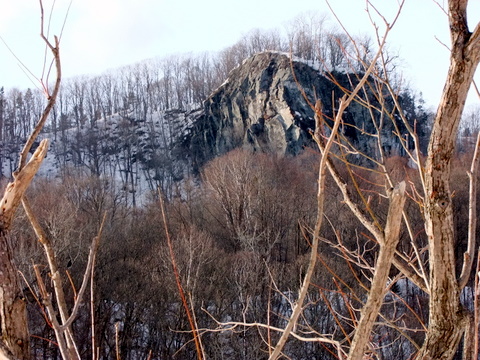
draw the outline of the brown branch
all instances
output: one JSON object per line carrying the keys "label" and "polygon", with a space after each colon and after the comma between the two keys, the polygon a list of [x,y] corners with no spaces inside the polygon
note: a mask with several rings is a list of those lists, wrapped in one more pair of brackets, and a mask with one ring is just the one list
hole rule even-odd
{"label": "brown branch", "polygon": [[474,322],[474,340],[475,338],[474,344],[473,355],[472,359],[478,359],[479,345],[479,331],[480,309],[479,305],[480,287],[480,248],[477,253],[477,258],[476,271],[474,285],[474,313],[473,315],[474,319],[473,324]]}
{"label": "brown branch", "polygon": [[370,334],[383,302],[384,297],[387,289],[386,284],[399,239],[399,235],[402,219],[402,212],[406,198],[405,193],[406,182],[401,182],[392,192],[390,205],[387,217],[387,221],[385,229],[384,243],[380,245],[380,249],[375,267],[375,271],[367,301],[362,310],[360,320],[356,328],[355,333],[347,360],[359,360],[363,359],[369,338],[366,334]]}
{"label": "brown branch", "polygon": [[327,165],[330,173],[336,184],[342,194],[344,203],[349,207],[353,214],[372,235],[377,239],[381,239],[382,236],[380,230],[364,215],[362,211],[354,201],[353,201],[347,185],[340,175],[333,162],[329,161]]}
{"label": "brown branch", "polygon": [[43,35],[42,32],[42,37],[49,45],[54,56],[54,59],[56,66],[57,75],[54,89],[51,94],[47,92],[46,96],[48,100],[47,104],[43,112],[32,133],[29,137],[22,150],[20,154],[19,162],[18,166],[17,171],[19,171],[24,167],[26,162],[27,156],[34,142],[38,136],[48,118],[49,114],[53,108],[55,104],[60,88],[61,80],[61,65],[59,53],[59,44],[58,39],[59,38],[55,37],[55,42],[56,46],[52,47],[48,41]]}
{"label": "brown branch", "polygon": [[314,230],[311,248],[309,263],[302,285],[300,289],[298,298],[293,307],[291,316],[278,342],[269,358],[271,360],[276,360],[281,354],[284,346],[294,328],[303,309],[303,303],[307,294],[308,290],[315,267],[317,258],[317,252],[323,218],[323,213],[325,193],[325,181],[328,155],[334,142],[339,126],[342,121],[343,112],[351,101],[347,102],[346,95],[340,100],[340,109],[335,119],[335,123],[330,136],[326,144],[324,146],[320,136],[323,119],[322,118],[321,104],[318,100],[315,107],[316,111],[316,120],[315,139],[322,153],[322,157],[320,163],[318,178],[317,207],[317,217]]}
{"label": "brown branch", "polygon": [[[215,319],[206,309],[201,309],[204,311],[216,322],[219,327],[217,330],[207,329],[199,329],[199,331],[212,332],[217,332],[234,331],[238,326],[245,327],[253,327],[264,328],[278,332],[282,333],[286,330],[274,326],[256,322],[252,323],[238,322],[220,322]],[[292,337],[303,342],[314,342],[330,344],[334,345],[337,350],[338,359],[343,359],[345,355],[339,342],[333,339],[326,336],[321,335],[316,337],[307,337],[300,335],[295,332],[290,332]]]}
{"label": "brown branch", "polygon": [[[95,317],[94,294],[94,280],[95,270],[94,272],[95,264],[95,257],[92,262],[92,270],[90,273],[90,305],[91,327],[91,333],[90,337],[91,337],[92,359],[92,360],[96,360],[98,358],[96,353],[97,349],[96,348],[96,344],[95,328],[96,326],[95,321]],[[104,219],[105,221],[105,216]]]}
{"label": "brown branch", "polygon": [[[42,0],[39,0],[41,15],[41,31],[40,35],[46,45],[50,50],[53,56],[53,60],[55,64],[56,72],[56,79],[53,91],[50,93],[47,83],[42,84],[48,100],[43,112],[33,131],[26,142],[20,154],[17,171],[20,171],[25,165],[28,153],[43,127],[49,115],[55,104],[60,88],[62,74],[59,47],[59,40],[57,36],[54,36],[54,46],[44,34],[44,17],[43,4]],[[46,81],[48,82],[48,77]]]}
{"label": "brown branch", "polygon": [[62,328],[65,329],[69,327],[73,322],[76,317],[80,305],[82,301],[83,295],[87,287],[87,285],[94,271],[94,265],[104,225],[106,218],[106,212],[104,215],[97,234],[93,239],[88,258],[86,269],[85,268],[82,284],[78,293],[78,295],[73,308],[69,317],[66,322],[62,324]]}
{"label": "brown branch", "polygon": [[[22,202],[26,215],[39,241],[42,245],[47,259],[56,299],[57,304],[62,324],[67,322],[68,312],[62,280],[59,270],[56,256],[51,242],[38,221],[31,207],[27,198],[23,196]],[[76,359],[81,359],[75,347],[72,332],[70,327],[63,328],[56,318],[56,311],[48,308],[51,306],[51,295],[42,288],[40,288],[40,293],[43,301],[48,311],[49,317],[55,332],[57,340],[60,344],[66,342],[66,348],[69,358]]]}
{"label": "brown branch", "polygon": [[[50,95],[47,91],[48,102],[39,120],[21,152],[19,158],[18,169],[12,174],[14,181],[8,184],[0,202],[0,252],[1,256],[0,267],[0,298],[2,310],[0,312],[1,334],[2,339],[0,348],[5,347],[18,359],[29,358],[28,330],[25,303],[18,298],[19,289],[17,269],[12,260],[12,252],[8,239],[8,235],[14,215],[27,189],[46,155],[48,147],[48,140],[42,140],[31,158],[27,162],[27,157],[35,140],[43,127],[54,104],[59,90],[61,77],[60,60],[58,46],[58,40],[55,36],[55,46],[52,46],[43,34],[43,17],[42,0],[40,0],[42,12],[42,26],[41,37],[51,49],[57,68],[57,79],[54,92]],[[47,300],[50,304],[50,316],[55,316],[51,302]]]}
{"label": "brown branch", "polygon": [[[27,216],[39,241],[43,246],[48,262],[56,300],[62,323],[60,324],[56,318],[56,313],[51,306],[51,296],[47,291],[44,285],[40,286],[40,294],[44,303],[47,307],[49,318],[56,334],[57,341],[61,344],[65,343],[65,351],[67,351],[69,359],[81,359],[72,334],[71,326],[77,315],[85,290],[93,272],[93,266],[98,248],[103,228],[106,218],[106,213],[101,223],[97,236],[93,239],[81,287],[75,300],[74,306],[69,316],[64,293],[62,281],[58,267],[55,253],[51,242],[37,220],[31,207],[27,199],[23,197],[23,205]],[[39,281],[43,281],[40,277]]]}
{"label": "brown branch", "polygon": [[63,359],[70,359],[69,352],[66,342],[65,338],[62,331],[60,331],[60,325],[57,320],[56,313],[51,300],[51,296],[47,290],[39,269],[39,265],[35,265],[34,269],[36,276],[40,294],[43,304],[47,309],[48,314],[51,321],[52,325],[61,355]]}
{"label": "brown branch", "polygon": [[201,345],[199,338],[199,334],[197,329],[186,298],[185,293],[182,286],[175,255],[173,248],[173,243],[172,243],[169,230],[164,206],[164,201],[161,192],[159,192],[159,199],[162,217],[168,245],[170,256],[171,263],[180,297],[189,322],[195,344],[197,356],[199,360],[203,360],[203,353]]}
{"label": "brown branch", "polygon": [[[352,199],[351,193],[349,192],[348,187],[344,180],[341,177],[333,162],[328,159],[328,168],[331,175],[342,194],[344,203],[348,206],[354,215],[373,236],[378,242],[382,242],[383,235],[379,229],[369,220],[358,206]],[[421,276],[411,269],[409,263],[402,260],[399,256],[395,256],[393,260],[394,266],[425,292],[429,294],[429,289],[425,278]]]}
{"label": "brown branch", "polygon": [[14,181],[8,184],[3,197],[0,202],[0,231],[7,231],[10,227],[15,212],[19,205],[24,194],[38,170],[47,152],[48,146],[48,140],[42,140],[42,141],[29,161],[20,171],[13,173]]}
{"label": "brown branch", "polygon": [[477,137],[474,154],[472,160],[470,171],[466,172],[469,178],[469,202],[468,235],[468,241],[467,250],[464,254],[464,259],[461,274],[458,281],[460,290],[464,288],[469,280],[473,263],[476,241],[476,236],[477,214],[476,208],[477,200],[477,181],[478,165],[480,157],[480,132]]}
{"label": "brown branch", "polygon": [[[335,122],[329,138],[325,146],[323,140],[320,136],[321,131],[320,127],[323,122],[321,107],[321,103],[317,102],[315,107],[316,113],[316,126],[314,138],[322,154],[319,171],[317,201],[317,218],[313,235],[311,255],[308,268],[296,303],[294,307],[289,321],[270,358],[274,360],[280,356],[282,350],[299,317],[302,310],[303,302],[307,292],[316,262],[318,243],[323,216],[324,189],[326,170],[328,168],[330,172],[335,171],[328,155],[333,144],[345,110],[356,97],[367,81],[368,78],[374,70],[376,61],[380,56],[384,46],[388,34],[391,28],[387,27],[384,37],[375,56],[370,65],[354,89],[349,95],[345,94],[340,101],[339,109],[335,117]],[[379,242],[383,242],[383,236],[379,232],[375,225],[366,219],[359,210],[358,215],[360,220],[376,235]],[[343,190],[341,192],[346,191],[345,183],[341,182],[336,184]],[[353,208],[358,209],[352,201],[350,204]]]}
{"label": "brown branch", "polygon": [[428,240],[430,276],[429,319],[428,331],[417,359],[453,359],[465,329],[464,324],[466,319],[461,310],[459,283],[455,273],[456,264],[455,253],[455,224],[450,175],[459,126],[467,97],[479,62],[480,47],[478,41],[474,41],[467,25],[467,0],[448,0],[451,43],[450,64],[442,95],[432,127],[426,164],[425,179],[426,190],[424,211],[425,227]]}

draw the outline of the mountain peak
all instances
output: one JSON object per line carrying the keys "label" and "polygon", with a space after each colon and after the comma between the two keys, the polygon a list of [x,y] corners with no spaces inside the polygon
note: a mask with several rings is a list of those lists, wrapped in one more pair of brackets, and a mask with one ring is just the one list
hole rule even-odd
{"label": "mountain peak", "polygon": [[190,156],[197,168],[210,159],[238,147],[250,148],[254,151],[269,152],[282,155],[289,154],[293,155],[297,154],[312,141],[309,132],[314,126],[314,111],[311,105],[319,97],[325,98],[327,104],[331,103],[330,96],[326,96],[334,86],[315,67],[305,62],[291,59],[288,54],[271,51],[259,53],[246,59],[230,72],[228,79],[204,101],[201,115],[197,117],[189,136],[184,138],[183,144],[176,144],[186,156]]}

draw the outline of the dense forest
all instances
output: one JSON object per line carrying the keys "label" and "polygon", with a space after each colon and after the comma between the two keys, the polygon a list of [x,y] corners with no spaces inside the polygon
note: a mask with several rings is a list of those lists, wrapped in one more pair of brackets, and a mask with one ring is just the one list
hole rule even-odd
{"label": "dense forest", "polygon": [[[316,175],[319,155],[312,150],[291,159],[236,150],[209,163],[202,172],[201,181],[192,179],[184,184],[182,196],[171,199],[166,206],[169,230],[184,290],[188,294],[207,358],[252,359],[268,358],[267,338],[274,342],[278,334],[248,326],[223,325],[218,322],[267,323],[276,327],[284,326],[298,287],[306,270],[310,248],[304,232],[313,225],[316,212]],[[28,195],[43,225],[58,251],[62,271],[67,271],[77,285],[85,268],[89,245],[105,212],[107,217],[95,270],[94,306],[96,343],[101,358],[114,358],[118,350],[122,359],[167,358],[195,359],[196,355],[186,315],[182,309],[173,271],[158,197],[152,197],[148,204],[140,208],[127,207],[106,179],[69,173],[64,175],[59,183],[38,179]],[[304,317],[298,325],[301,331],[315,331],[320,334],[335,333],[338,326],[346,332],[352,331],[350,310],[345,301],[354,306],[366,295],[362,284],[369,276],[345,260],[341,250],[332,245],[331,240],[340,237],[343,245],[352,250],[360,248],[366,261],[373,262],[378,249],[374,242],[357,231],[362,226],[348,211],[339,191],[328,191],[326,212],[330,225],[321,233],[326,242],[320,246],[319,257],[321,264],[315,271]],[[428,299],[415,285],[393,273],[392,278],[397,277],[382,313],[388,322],[378,336],[379,351],[386,359],[397,355],[406,358],[423,339],[422,325],[428,320],[424,312]],[[24,288],[31,317],[35,358],[59,357],[52,330],[44,319],[43,308],[30,292],[37,285],[34,281]],[[466,247],[466,204],[468,183],[465,174],[470,153],[456,161],[454,173],[457,236],[456,253],[460,259]],[[17,252],[25,277],[31,272],[31,263],[44,264],[43,251],[33,239],[27,220],[20,214],[16,226]],[[335,358],[329,345],[291,340],[284,351],[294,358]],[[74,324],[83,357],[91,353],[89,306],[84,306]],[[387,162],[398,178],[415,178],[415,169],[409,169],[405,158],[392,158]],[[359,187],[366,193],[376,194],[378,178],[364,171]],[[398,339],[398,333],[389,327],[393,324],[408,326],[410,340]],[[423,222],[412,223],[420,247],[425,245]],[[468,287],[462,296],[465,305],[470,308],[474,288]],[[378,195],[372,199],[385,217],[387,203]],[[404,229],[399,248],[407,252],[410,246],[408,236]],[[418,206],[413,202],[408,205],[409,216],[418,217]],[[65,283],[70,300],[74,298],[73,284]]]}
{"label": "dense forest", "polygon": [[[192,314],[205,359],[268,359],[281,334],[291,315],[300,285],[307,271],[318,207],[317,190],[322,143],[334,129],[336,105],[324,110],[324,134],[294,157],[239,148],[212,159],[195,172],[176,177],[167,175],[168,166],[151,181],[150,191],[136,195],[134,175],[139,172],[140,154],[130,154],[136,138],[131,123],[148,123],[162,114],[168,125],[168,113],[198,109],[246,58],[266,50],[288,53],[327,74],[340,74],[350,81],[334,84],[349,94],[354,90],[376,50],[371,39],[354,39],[325,27],[323,18],[297,18],[285,39],[276,32],[253,31],[234,45],[216,54],[190,54],[146,61],[99,75],[66,79],[42,135],[54,140],[58,170],[36,179],[26,194],[41,224],[56,249],[69,307],[73,306],[86,267],[91,241],[103,225],[90,293],[72,325],[81,358],[128,359],[201,359],[192,335]],[[383,75],[397,80],[395,57],[385,57],[382,69],[371,76],[353,108],[363,106],[373,125],[357,129],[347,120],[358,113],[347,113],[330,164],[354,191],[348,198],[361,203],[366,214],[375,206],[372,222],[385,223],[389,215],[388,192],[391,184],[407,180],[409,196],[403,210],[409,224],[401,227],[398,248],[404,262],[427,259],[428,242],[418,190],[423,180],[416,161],[425,155],[433,114],[426,109],[420,96],[399,81],[385,84],[376,79]],[[334,175],[326,180],[324,218],[315,271],[295,333],[282,350],[286,358],[298,359],[338,359],[336,344],[348,345],[358,321],[356,311],[366,302],[380,244],[363,229],[364,221],[350,212],[346,198]],[[429,296],[398,269],[391,269],[379,322],[369,340],[377,358],[410,358],[421,346],[426,337]],[[16,261],[25,281],[22,296],[27,302],[34,359],[60,358],[54,330],[46,315],[46,304],[37,297],[39,285],[31,265],[36,264],[50,292],[54,292],[42,250],[23,210],[18,212],[12,233]],[[0,93],[0,178],[5,184],[17,167],[17,156],[47,103],[39,89],[2,89]],[[467,175],[474,149],[471,138],[476,131],[473,112],[470,125],[462,127],[463,140],[452,164],[452,205],[455,210],[455,258],[461,260],[468,248],[468,217],[469,181]],[[122,149],[123,157],[99,157],[101,139],[98,129],[116,116],[123,120],[122,141],[111,145]],[[460,295],[463,307],[473,311],[473,275]],[[351,138],[368,135],[380,144],[375,151],[363,149]],[[384,154],[385,148],[392,148],[392,137],[399,137],[403,152]],[[332,344],[304,339],[331,333]],[[180,130],[173,126],[164,130],[160,144]],[[411,126],[420,137],[401,138]],[[187,298],[179,296],[179,282]],[[389,135],[382,131],[385,122]],[[415,145],[420,151],[412,156]]]}

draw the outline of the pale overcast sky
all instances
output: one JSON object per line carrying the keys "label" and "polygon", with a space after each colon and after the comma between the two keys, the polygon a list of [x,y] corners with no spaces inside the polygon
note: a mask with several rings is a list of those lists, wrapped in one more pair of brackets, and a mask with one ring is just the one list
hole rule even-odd
{"label": "pale overcast sky", "polygon": [[[219,50],[233,44],[252,29],[284,29],[287,23],[301,13],[309,12],[330,13],[325,0],[238,0],[73,0],[61,42],[61,49],[64,77],[80,75],[100,74],[109,69],[138,62],[145,59],[181,53]],[[404,59],[403,68],[404,75],[414,89],[422,91],[427,104],[433,106],[437,104],[443,87],[448,65],[448,51],[435,38],[449,45],[448,24],[446,16],[433,0],[406,0],[402,15],[389,38],[389,48],[397,53]],[[38,35],[40,26],[39,6],[37,0],[0,0],[0,36],[35,75],[40,76],[43,62],[43,45]],[[344,24],[352,34],[373,34],[373,29],[366,14],[364,0],[330,0],[331,5]],[[23,72],[4,44],[0,42],[0,86],[25,88],[34,86]],[[59,35],[70,0],[56,0],[50,33]],[[398,0],[373,0],[389,20],[398,4]],[[472,0],[469,11],[472,29],[480,19],[480,2]],[[44,0],[45,12],[49,14],[53,0]],[[478,98],[471,96],[469,103],[479,103]]]}

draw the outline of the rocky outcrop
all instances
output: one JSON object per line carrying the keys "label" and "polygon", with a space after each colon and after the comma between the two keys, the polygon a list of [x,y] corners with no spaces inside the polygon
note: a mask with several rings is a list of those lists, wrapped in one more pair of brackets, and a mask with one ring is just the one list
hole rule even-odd
{"label": "rocky outcrop", "polygon": [[[287,54],[275,52],[263,52],[245,60],[242,64],[230,72],[228,79],[204,101],[203,108],[191,113],[195,117],[188,122],[192,125],[173,146],[184,162],[188,163],[197,171],[207,161],[238,147],[246,147],[256,151],[268,152],[283,155],[296,155],[312,143],[311,131],[314,127],[314,114],[313,105],[318,98],[323,102],[325,121],[329,122],[333,111],[344,91],[334,84],[331,78],[343,88],[350,89],[358,80],[357,76],[340,72],[332,72],[327,76],[319,70],[315,64],[298,59],[293,59]],[[377,141],[375,137],[363,136],[359,133],[377,133],[371,116],[375,116],[375,123],[382,122],[382,139],[385,155],[404,155],[403,145],[394,133],[407,134],[405,126],[394,108],[394,102],[389,93],[384,94],[382,105],[378,103],[377,95],[366,92],[373,111],[356,102],[352,103],[343,115],[342,133],[348,141],[357,150],[373,157],[377,155]],[[424,111],[417,112],[413,98],[407,93],[398,95],[398,100],[413,127],[414,118],[417,122],[417,132],[421,140],[424,133],[424,127],[427,122]],[[350,155],[351,161],[369,161],[362,157]],[[381,117],[390,119],[380,121]],[[383,115],[378,109],[384,109]]]}
{"label": "rocky outcrop", "polygon": [[321,98],[327,110],[331,108],[331,98],[336,89],[333,84],[311,65],[297,60],[292,61],[287,54],[272,52],[264,52],[247,59],[230,73],[228,78],[204,103],[201,113],[197,112],[191,128],[184,135],[182,141],[174,145],[178,153],[189,157],[196,169],[210,159],[238,147],[247,147],[256,151],[269,152],[279,154],[297,154],[307,145],[311,143],[311,136],[309,132],[314,126],[314,113],[312,106],[317,98]]}

